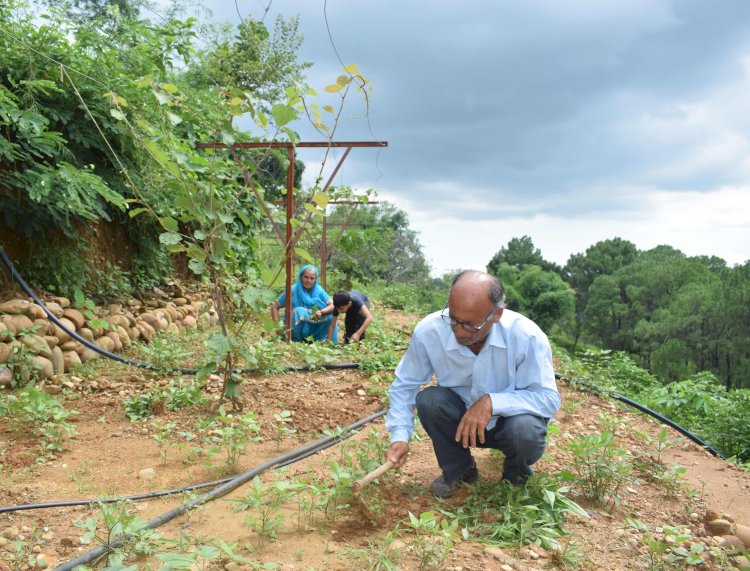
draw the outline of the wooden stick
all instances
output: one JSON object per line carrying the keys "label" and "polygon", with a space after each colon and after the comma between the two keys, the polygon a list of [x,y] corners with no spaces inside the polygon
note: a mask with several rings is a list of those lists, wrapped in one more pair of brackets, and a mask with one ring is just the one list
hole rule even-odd
{"label": "wooden stick", "polygon": [[386,472],[393,467],[392,462],[388,461],[377,468],[364,476],[360,479],[356,481],[352,484],[352,488],[356,494],[357,493],[360,492],[363,488]]}

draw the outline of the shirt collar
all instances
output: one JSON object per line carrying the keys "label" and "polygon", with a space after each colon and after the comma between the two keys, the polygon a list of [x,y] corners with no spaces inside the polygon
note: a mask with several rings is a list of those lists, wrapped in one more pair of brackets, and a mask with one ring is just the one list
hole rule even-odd
{"label": "shirt collar", "polygon": [[[505,348],[507,347],[501,323],[502,319],[497,323],[494,323],[491,327],[490,333],[487,338],[485,343],[496,347]],[[462,348],[470,352],[468,348],[458,343],[454,334],[451,328],[446,326],[449,336],[446,343],[446,350],[460,350]]]}

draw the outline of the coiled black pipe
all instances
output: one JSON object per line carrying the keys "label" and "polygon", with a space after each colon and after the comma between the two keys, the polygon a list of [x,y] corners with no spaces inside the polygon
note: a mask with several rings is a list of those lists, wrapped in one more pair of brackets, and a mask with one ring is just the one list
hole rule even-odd
{"label": "coiled black pipe", "polygon": [[717,450],[693,433],[666,417],[642,404],[611,390],[601,388],[589,382],[580,379],[568,378],[556,373],[555,376],[558,379],[588,387],[596,392],[602,393],[612,397],[649,415],[679,432],[714,455],[724,460],[728,459]]}
{"label": "coiled black pipe", "polygon": [[[178,374],[191,375],[196,375],[199,370],[175,367],[160,367],[140,361],[125,358],[120,355],[110,352],[89,341],[70,329],[53,314],[37,296],[16,269],[2,247],[0,247],[0,257],[10,272],[12,277],[17,281],[21,288],[35,303],[41,307],[51,321],[73,339],[100,355],[123,364],[149,370]],[[357,368],[361,365],[356,362],[346,363],[325,364],[317,367],[329,370],[350,369]],[[308,371],[315,367],[307,365],[290,365],[282,368],[286,371]],[[234,369],[233,373],[242,374],[257,372],[257,369],[246,368],[242,369]]]}
{"label": "coiled black pipe", "polygon": [[[336,437],[329,436],[290,452],[277,457],[246,472],[228,480],[222,485],[198,498],[185,503],[165,513],[150,520],[142,529],[154,529],[199,506],[221,497],[227,494],[270,468],[281,467],[308,457],[350,436],[344,436],[355,429],[376,419],[385,414],[385,410],[381,410],[344,428],[342,434]],[[116,538],[107,546],[100,546],[55,568],[55,571],[70,571],[79,565],[83,565],[95,561],[114,549],[134,538],[134,534],[125,534]]]}

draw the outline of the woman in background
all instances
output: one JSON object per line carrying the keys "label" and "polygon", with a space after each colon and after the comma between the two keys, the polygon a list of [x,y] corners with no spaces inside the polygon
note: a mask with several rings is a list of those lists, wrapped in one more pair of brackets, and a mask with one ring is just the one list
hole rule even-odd
{"label": "woman in background", "polygon": [[[312,265],[305,265],[300,270],[297,283],[291,287],[292,299],[292,308],[291,331],[293,341],[304,341],[310,338],[314,340],[322,340],[326,339],[333,312],[333,300],[318,283],[318,269]],[[270,309],[274,321],[279,321],[279,309],[285,307],[287,294],[283,293]],[[336,325],[332,341],[337,344],[338,329]]]}

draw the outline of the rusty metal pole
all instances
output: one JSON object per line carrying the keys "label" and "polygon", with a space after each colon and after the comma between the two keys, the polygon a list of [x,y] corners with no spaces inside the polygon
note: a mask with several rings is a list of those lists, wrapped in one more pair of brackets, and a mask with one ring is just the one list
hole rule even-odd
{"label": "rusty metal pole", "polygon": [[323,216],[322,231],[321,256],[321,283],[324,288],[328,287],[327,286],[327,217],[325,212]]}
{"label": "rusty metal pole", "polygon": [[290,146],[287,150],[289,163],[287,174],[287,193],[286,216],[286,242],[285,246],[286,268],[286,277],[285,290],[286,294],[285,315],[285,337],[287,342],[291,342],[292,306],[292,296],[291,292],[292,282],[293,260],[292,227],[291,221],[294,213],[294,163],[295,153],[294,148]]}

